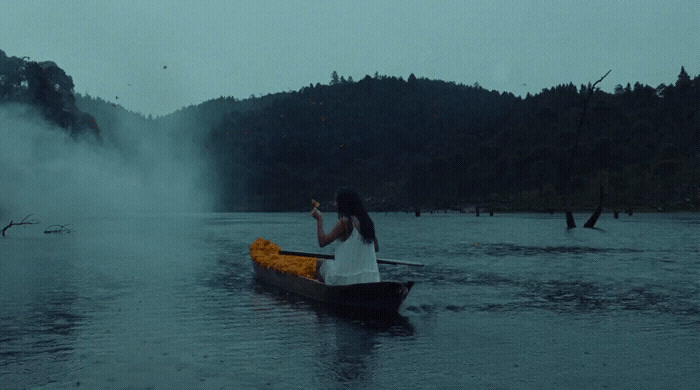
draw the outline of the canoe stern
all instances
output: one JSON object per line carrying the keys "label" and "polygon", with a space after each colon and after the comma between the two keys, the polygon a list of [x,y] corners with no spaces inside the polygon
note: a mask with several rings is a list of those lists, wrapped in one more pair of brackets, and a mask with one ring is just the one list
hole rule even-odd
{"label": "canoe stern", "polygon": [[316,280],[282,272],[273,268],[264,267],[253,260],[256,278],[261,283],[269,284],[305,297],[332,305],[339,306],[355,311],[367,312],[388,311],[397,311],[401,304],[405,300],[413,285],[413,281],[406,282],[386,281],[348,285],[330,286]]}

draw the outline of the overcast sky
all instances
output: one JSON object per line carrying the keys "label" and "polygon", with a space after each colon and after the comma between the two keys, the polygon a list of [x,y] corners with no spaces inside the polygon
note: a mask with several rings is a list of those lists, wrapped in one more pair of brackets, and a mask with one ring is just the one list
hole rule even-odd
{"label": "overcast sky", "polygon": [[408,78],[409,74],[471,85],[478,82],[482,87],[521,95],[571,81],[577,86],[597,79],[609,69],[613,70],[600,87],[611,92],[616,84],[640,82],[654,86],[675,81],[682,65],[692,77],[700,73],[700,0],[585,0],[522,0],[518,1],[448,0],[365,0],[339,1],[309,0],[181,0],[89,0],[3,0],[0,4],[0,49],[10,56],[27,56],[36,61],[52,60],[73,77],[76,92],[98,96],[144,114],[160,115],[219,96],[246,97],[296,89],[312,84],[329,82],[332,71],[358,80],[367,75],[380,74]]}

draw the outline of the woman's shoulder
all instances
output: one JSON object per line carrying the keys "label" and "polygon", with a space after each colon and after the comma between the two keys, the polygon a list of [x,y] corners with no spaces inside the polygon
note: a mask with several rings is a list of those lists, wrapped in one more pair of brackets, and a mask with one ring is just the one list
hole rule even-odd
{"label": "woman's shoulder", "polygon": [[339,222],[342,225],[344,234],[345,236],[349,236],[353,229],[353,217],[342,217]]}
{"label": "woman's shoulder", "polygon": [[340,222],[341,222],[344,224],[350,225],[354,225],[359,226],[359,220],[357,217],[353,216],[347,217],[349,216],[344,216],[340,218]]}

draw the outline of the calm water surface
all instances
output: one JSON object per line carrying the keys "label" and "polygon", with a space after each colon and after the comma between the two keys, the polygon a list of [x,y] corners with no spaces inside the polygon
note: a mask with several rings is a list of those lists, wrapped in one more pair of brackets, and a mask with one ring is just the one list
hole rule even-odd
{"label": "calm water surface", "polygon": [[[389,321],[355,318],[255,284],[247,246],[257,237],[267,238],[290,250],[317,251],[314,220],[307,213],[127,215],[71,221],[72,234],[43,235],[43,226],[13,227],[0,242],[0,389],[48,388],[127,389],[350,388],[623,389],[698,389],[700,373],[700,214],[638,214],[617,219],[604,215],[597,224],[602,230],[578,228],[567,232],[563,215],[497,215],[493,217],[462,214],[373,214],[384,257],[424,262],[425,268],[379,265],[385,279],[417,281],[398,317]],[[582,225],[587,214],[576,217]]]}

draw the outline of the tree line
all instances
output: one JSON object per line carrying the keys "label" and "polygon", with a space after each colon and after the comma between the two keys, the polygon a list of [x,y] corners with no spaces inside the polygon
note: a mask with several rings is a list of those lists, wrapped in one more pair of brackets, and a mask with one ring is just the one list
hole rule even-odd
{"label": "tree line", "polygon": [[[437,209],[460,209],[473,206],[510,210],[564,210],[564,188],[568,185],[573,209],[594,209],[598,203],[601,185],[606,195],[606,206],[618,209],[697,209],[699,201],[700,157],[700,82],[682,68],[675,83],[653,87],[639,83],[616,86],[611,94],[585,83],[577,87],[572,83],[555,86],[524,97],[471,85],[414,77],[404,78],[377,74],[355,81],[333,74],[328,85],[319,83],[291,91],[241,99],[222,96],[155,119],[141,118],[156,128],[184,127],[186,141],[200,145],[203,156],[215,159],[215,179],[221,184],[220,205],[221,210],[306,210],[310,198],[330,201],[340,186],[352,186],[367,198],[368,206],[374,210]],[[89,97],[79,97],[80,107],[95,114],[101,124],[117,120],[109,103]],[[590,97],[586,116],[581,121],[586,97]]]}
{"label": "tree line", "polygon": [[[616,87],[614,93],[606,93],[588,83],[577,87],[572,83],[556,86],[524,98],[483,88],[411,76],[407,79],[385,76],[368,76],[356,82],[333,75],[329,85],[311,85],[300,90],[251,98],[231,104],[212,101],[172,115],[179,116],[199,115],[207,119],[207,140],[217,164],[222,183],[248,190],[245,207],[257,210],[305,209],[310,198],[330,200],[338,187],[348,185],[359,189],[373,209],[394,210],[411,208],[432,209],[460,209],[469,205],[517,210],[563,210],[565,186],[570,185],[570,201],[574,209],[594,209],[599,199],[599,187],[604,189],[608,206],[621,209],[638,208],[697,209],[700,173],[700,83],[698,77],[691,79],[683,67],[675,83],[653,87],[639,83]],[[236,210],[238,190],[222,193],[223,208]],[[585,98],[591,95],[587,115],[582,119]],[[576,154],[571,153],[576,142]]]}
{"label": "tree line", "polygon": [[[566,193],[573,209],[596,208],[602,186],[608,207],[623,209],[634,208],[697,209],[700,199],[700,80],[682,69],[674,82],[653,87],[639,83],[616,86],[610,94],[589,83],[558,85],[524,97],[471,85],[424,78],[368,75],[357,81],[333,73],[328,84],[311,84],[296,90],[243,99],[222,97],[184,108],[163,117],[148,118],[101,99],[74,94],[72,78],[52,62],[38,63],[10,56],[0,51],[0,102],[26,103],[39,107],[45,116],[73,134],[89,133],[108,138],[116,126],[125,122],[155,131],[177,127],[183,142],[194,143],[202,152],[193,158],[211,158],[216,164],[210,179],[220,183],[220,210],[305,210],[311,198],[329,201],[340,186],[352,186],[365,196],[368,206],[373,210],[432,209],[461,209],[472,205],[513,210],[564,210]],[[582,117],[587,98],[587,114]]]}

